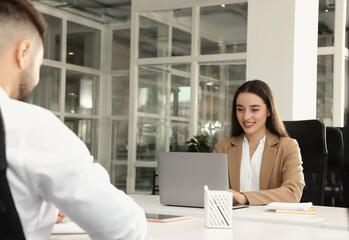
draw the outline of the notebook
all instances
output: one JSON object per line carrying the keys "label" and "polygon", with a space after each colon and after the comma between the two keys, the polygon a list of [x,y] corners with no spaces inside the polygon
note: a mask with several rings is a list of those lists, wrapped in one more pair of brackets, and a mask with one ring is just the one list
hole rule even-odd
{"label": "notebook", "polygon": [[200,153],[178,152],[159,152],[157,156],[158,162],[159,187],[160,203],[167,205],[195,207],[204,207],[204,185],[207,185],[209,189],[216,190],[223,190],[227,191],[229,188],[228,172],[227,159],[227,155],[223,153]]}

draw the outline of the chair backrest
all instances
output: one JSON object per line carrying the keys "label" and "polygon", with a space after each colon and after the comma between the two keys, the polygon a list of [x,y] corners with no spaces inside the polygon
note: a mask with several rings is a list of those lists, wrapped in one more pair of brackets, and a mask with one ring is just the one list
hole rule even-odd
{"label": "chair backrest", "polygon": [[349,208],[349,128],[348,124],[343,128],[339,128],[341,131],[343,135],[344,147],[344,156],[343,160],[344,168],[344,178],[343,182],[344,192],[344,207],[345,207]]}
{"label": "chair backrest", "polygon": [[340,129],[336,127],[326,127],[326,140],[328,153],[327,164],[327,172],[325,188],[325,205],[328,206],[338,206],[336,207],[344,206],[344,195],[343,191],[344,171],[344,161],[343,163],[344,155],[344,144],[343,135]]}
{"label": "chair backrest", "polygon": [[152,195],[158,195],[159,193],[159,187],[158,178],[158,174],[157,170],[155,170],[153,171],[152,186]]}
{"label": "chair backrest", "polygon": [[11,194],[6,175],[7,165],[5,141],[5,134],[2,116],[0,111],[0,239],[13,240],[21,240],[25,238],[20,220]]}
{"label": "chair backrest", "polygon": [[314,119],[315,120],[286,121],[284,123],[287,131],[291,138],[296,139],[299,145],[303,163],[303,169],[305,180],[305,185],[301,201],[304,202],[312,202],[316,205],[324,205],[324,196],[327,162],[326,128],[322,122]]}
{"label": "chair backrest", "polygon": [[329,167],[331,166],[340,168],[340,169],[344,170],[344,161],[343,163],[344,155],[344,144],[343,135],[340,129],[336,127],[326,127],[326,139],[328,154],[328,161],[327,163]]}

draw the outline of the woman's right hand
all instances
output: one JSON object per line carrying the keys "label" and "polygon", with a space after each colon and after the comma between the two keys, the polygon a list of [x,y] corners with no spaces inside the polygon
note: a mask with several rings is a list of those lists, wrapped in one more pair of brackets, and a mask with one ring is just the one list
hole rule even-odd
{"label": "woman's right hand", "polygon": [[235,191],[231,189],[228,190],[233,193],[233,205],[244,205],[248,204],[248,201],[245,195],[239,192]]}

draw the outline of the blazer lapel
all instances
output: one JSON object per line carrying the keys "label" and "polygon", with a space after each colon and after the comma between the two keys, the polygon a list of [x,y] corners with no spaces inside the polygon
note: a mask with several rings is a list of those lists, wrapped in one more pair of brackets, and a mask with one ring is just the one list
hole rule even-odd
{"label": "blazer lapel", "polygon": [[236,191],[240,191],[240,171],[241,165],[242,147],[243,139],[244,135],[242,133],[240,136],[232,138],[231,142],[232,146],[229,150],[227,155],[230,156],[228,162],[228,167],[230,182],[230,188]]}
{"label": "blazer lapel", "polygon": [[277,148],[274,146],[279,143],[279,138],[275,135],[267,131],[266,139],[262,160],[260,174],[260,190],[266,190],[268,187],[269,182],[271,174],[274,164],[276,160]]}

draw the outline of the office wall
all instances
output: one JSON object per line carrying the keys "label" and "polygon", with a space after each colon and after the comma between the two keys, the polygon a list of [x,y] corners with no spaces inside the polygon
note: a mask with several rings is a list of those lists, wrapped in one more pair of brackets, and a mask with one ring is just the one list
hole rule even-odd
{"label": "office wall", "polygon": [[271,87],[274,93],[281,115],[284,120],[291,120],[316,118],[316,84],[317,78],[316,74],[317,64],[317,35],[318,13],[318,0],[312,0],[307,1],[297,0],[286,0],[282,1],[276,0],[249,0],[248,19],[247,65],[247,79],[260,79],[266,81]]}

